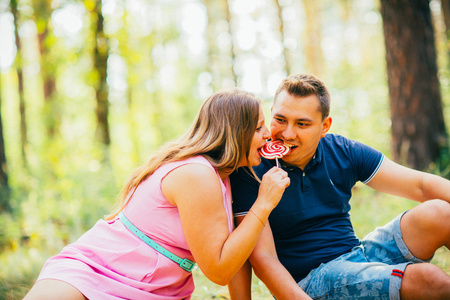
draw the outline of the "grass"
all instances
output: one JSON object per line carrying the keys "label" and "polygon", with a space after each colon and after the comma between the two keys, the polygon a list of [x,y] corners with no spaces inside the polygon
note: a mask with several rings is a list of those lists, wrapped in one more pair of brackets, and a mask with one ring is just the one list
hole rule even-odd
{"label": "grass", "polygon": [[[0,253],[0,299],[21,299],[32,286],[45,260],[50,256],[57,253],[60,249],[61,241],[49,240],[42,236],[38,236],[25,243],[18,245],[11,245]],[[362,185],[357,185],[354,190],[354,195],[352,201],[352,213],[351,218],[358,236],[362,237],[376,227],[388,222],[404,210],[414,207],[416,203],[378,193]],[[197,267],[193,272],[196,286],[192,299],[196,300],[205,299],[228,299],[229,295],[227,287],[218,286],[207,279]],[[440,248],[431,262],[450,274],[450,251],[445,248]],[[253,299],[259,300],[274,299],[262,282],[253,275],[252,290]],[[68,234],[60,234],[54,239],[62,239]],[[68,231],[72,230],[64,227]]]}
{"label": "grass", "polygon": [[[192,297],[193,300],[216,299],[229,299],[229,295],[227,287],[220,286],[213,283],[206,278],[197,266],[193,272],[196,288]],[[252,295],[253,299],[260,300],[274,300],[269,291],[263,283],[254,275],[252,277]]]}

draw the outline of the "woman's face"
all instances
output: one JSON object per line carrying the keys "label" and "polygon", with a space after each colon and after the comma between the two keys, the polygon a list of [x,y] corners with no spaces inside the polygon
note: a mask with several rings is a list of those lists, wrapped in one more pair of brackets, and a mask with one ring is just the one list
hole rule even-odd
{"label": "woman's face", "polygon": [[248,165],[253,166],[258,166],[261,162],[261,157],[258,150],[266,144],[266,140],[270,138],[271,134],[265,124],[265,119],[261,104],[260,106],[259,113],[259,117],[256,130],[253,137],[250,147],[249,155],[248,160],[244,157],[241,161],[238,166],[246,166]]}

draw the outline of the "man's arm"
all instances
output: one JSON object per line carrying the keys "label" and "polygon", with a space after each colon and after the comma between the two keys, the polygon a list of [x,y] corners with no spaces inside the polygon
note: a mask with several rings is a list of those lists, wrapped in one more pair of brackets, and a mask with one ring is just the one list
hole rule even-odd
{"label": "man's arm", "polygon": [[[270,291],[278,300],[282,300],[286,299],[290,300],[295,299],[311,299],[298,285],[290,274],[278,259],[271,230],[268,223],[263,230],[257,243],[249,259],[254,271],[256,275],[267,287]],[[240,224],[244,217],[244,216],[236,218],[237,224]]]}
{"label": "man's arm", "polygon": [[411,169],[400,165],[392,161],[385,157],[381,166],[377,173],[367,185],[378,191],[402,197],[416,201],[421,202],[434,199],[439,199],[450,202],[450,181],[435,175]]}
{"label": "man's arm", "polygon": [[244,300],[248,299],[248,300],[252,299],[251,294],[252,269],[249,261],[248,260],[233,278],[228,285],[228,288],[231,300]]}

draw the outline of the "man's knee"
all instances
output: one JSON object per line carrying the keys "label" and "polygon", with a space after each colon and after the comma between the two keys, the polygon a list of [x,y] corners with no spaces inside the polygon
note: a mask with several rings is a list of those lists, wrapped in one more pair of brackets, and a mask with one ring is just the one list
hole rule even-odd
{"label": "man's knee", "polygon": [[411,216],[413,220],[414,224],[419,225],[425,230],[435,230],[437,227],[440,230],[447,230],[450,234],[450,222],[443,222],[443,220],[450,220],[450,203],[442,200],[429,200],[419,205],[410,211]]}
{"label": "man's knee", "polygon": [[422,260],[427,260],[431,258],[437,249],[443,246],[450,247],[450,222],[446,221],[450,219],[450,204],[441,200],[430,200],[419,205],[412,209],[404,215],[401,220],[401,231],[403,239],[407,247],[414,256]]}
{"label": "man's knee", "polygon": [[418,264],[412,264],[407,266],[402,281],[400,291],[400,299],[450,299],[450,277],[442,270],[436,266],[430,263],[422,263]]}

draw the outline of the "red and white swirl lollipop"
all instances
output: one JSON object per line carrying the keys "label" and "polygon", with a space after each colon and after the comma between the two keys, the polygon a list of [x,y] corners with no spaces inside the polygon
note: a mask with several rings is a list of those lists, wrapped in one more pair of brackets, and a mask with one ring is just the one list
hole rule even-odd
{"label": "red and white swirl lollipop", "polygon": [[[260,150],[260,154],[264,157],[268,159],[274,159],[281,158],[286,155],[290,153],[291,149],[291,148],[285,145],[282,141],[278,140],[274,140],[274,141],[267,142]],[[277,166],[279,165],[277,159]]]}

